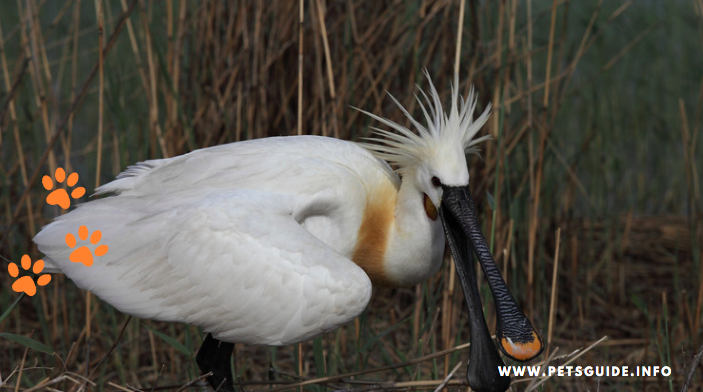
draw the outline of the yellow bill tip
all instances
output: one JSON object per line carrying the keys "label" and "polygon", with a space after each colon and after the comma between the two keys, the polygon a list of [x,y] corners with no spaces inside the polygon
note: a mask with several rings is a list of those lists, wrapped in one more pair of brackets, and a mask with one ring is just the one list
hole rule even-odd
{"label": "yellow bill tip", "polygon": [[541,339],[537,333],[533,331],[531,340],[524,342],[513,342],[510,338],[504,337],[502,338],[500,343],[505,354],[514,359],[520,361],[527,361],[534,358],[541,353],[543,347]]}

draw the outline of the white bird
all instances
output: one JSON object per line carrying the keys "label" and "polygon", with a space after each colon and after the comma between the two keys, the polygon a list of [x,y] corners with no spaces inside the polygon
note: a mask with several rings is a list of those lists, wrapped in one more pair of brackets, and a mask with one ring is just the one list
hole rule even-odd
{"label": "white bird", "polygon": [[[83,204],[44,227],[34,239],[50,272],[61,272],[122,312],[136,317],[198,325],[209,333],[196,358],[203,372],[214,371],[210,384],[232,390],[230,364],[233,343],[285,345],[307,340],[352,321],[366,308],[374,285],[409,286],[425,281],[440,269],[446,234],[468,305],[472,344],[468,372],[469,385],[477,391],[505,391],[509,386],[509,377],[499,375],[498,366],[503,364],[492,341],[483,316],[473,265],[473,251],[477,253],[494,295],[498,318],[497,337],[500,349],[513,359],[528,360],[541,353],[542,340],[515,303],[496,266],[481,233],[470,194],[466,155],[489,136],[473,139],[489,117],[490,106],[474,121],[476,101],[473,91],[466,100],[459,96],[456,75],[448,114],[443,110],[439,94],[430,80],[429,96],[421,91],[426,103],[418,98],[427,126],[416,120],[394,99],[396,104],[410,120],[417,133],[387,119],[364,112],[396,132],[376,129],[375,144],[363,144],[316,136],[296,136],[259,139],[201,149],[175,158],[151,160],[131,166],[113,181],[96,189],[98,195],[112,195]],[[64,240],[68,233],[77,233],[80,226],[103,232],[101,242],[84,244],[92,251],[100,244],[109,244],[109,251],[88,267],[70,260],[71,249]],[[387,163],[397,166],[399,177]]]}

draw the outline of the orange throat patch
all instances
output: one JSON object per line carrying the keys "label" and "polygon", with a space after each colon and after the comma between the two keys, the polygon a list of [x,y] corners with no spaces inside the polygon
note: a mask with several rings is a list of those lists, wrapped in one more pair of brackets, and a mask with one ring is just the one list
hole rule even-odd
{"label": "orange throat patch", "polygon": [[352,260],[365,271],[374,285],[378,285],[394,287],[399,286],[391,280],[385,270],[384,263],[391,228],[394,221],[394,216],[397,197],[397,191],[390,183],[369,195],[361,224],[358,231],[357,242],[352,255]]}

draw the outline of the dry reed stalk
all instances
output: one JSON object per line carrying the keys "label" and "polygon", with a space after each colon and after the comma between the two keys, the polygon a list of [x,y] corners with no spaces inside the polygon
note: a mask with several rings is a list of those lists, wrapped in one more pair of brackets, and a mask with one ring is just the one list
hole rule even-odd
{"label": "dry reed stalk", "polygon": [[[70,61],[70,56],[68,55],[71,45],[71,40],[67,38],[63,44],[62,53],[58,61],[59,62],[56,80],[53,90],[56,97],[61,97],[62,84],[67,65]],[[69,145],[66,138],[62,136],[61,141],[61,146],[64,156],[64,162],[63,167],[66,172],[72,172],[73,170],[68,158],[71,154]],[[56,99],[52,101],[54,104],[52,108],[55,118],[57,113],[60,99]],[[71,29],[69,29],[69,35],[73,35],[70,32],[78,29],[78,25],[73,25]],[[64,9],[67,11],[69,3],[68,0],[64,5]],[[48,62],[49,66],[51,66],[53,62]],[[66,213],[62,209],[61,214]],[[59,19],[55,19],[58,24]]]}
{"label": "dry reed stalk", "polygon": [[[119,385],[111,381],[109,381],[106,383],[110,386],[122,391],[129,392],[134,392],[134,390]],[[211,372],[206,375],[200,376],[204,378],[205,378],[209,376],[213,372]]]}
{"label": "dry reed stalk", "polygon": [[[126,18],[126,25],[129,39],[135,58],[136,63],[136,67],[139,73],[145,93],[149,94],[150,89],[149,86],[148,79],[144,70],[143,64],[140,53],[138,44],[136,38],[133,25],[130,18]],[[126,0],[120,0],[123,12],[125,12],[128,8]]]}
{"label": "dry reed stalk", "polygon": [[[108,350],[97,362],[95,366],[90,370],[90,362],[86,360],[86,381],[90,382],[90,378],[94,375],[97,370],[115,350],[120,342],[128,325],[131,320],[131,316],[128,316],[122,326],[116,339]],[[87,331],[85,328],[83,332]],[[80,335],[78,340],[80,342]]]}
{"label": "dry reed stalk", "polygon": [[95,0],[96,15],[98,30],[98,46],[100,49],[98,55],[98,87],[99,85],[98,98],[97,151],[96,162],[96,169],[95,188],[100,187],[100,176],[102,164],[103,130],[104,85],[104,61],[103,50],[104,22],[102,4],[102,0]]}
{"label": "dry reed stalk", "polygon": [[[74,7],[73,23],[75,27],[73,34],[73,41],[71,79],[71,84],[69,100],[74,101],[76,97],[77,76],[78,68],[78,53],[79,33],[80,9],[81,0],[77,0]],[[67,168],[70,161],[73,129],[74,117],[74,113],[71,113],[68,119],[67,129],[65,137],[67,151],[65,160]]]}
{"label": "dry reed stalk", "polygon": [[[181,66],[181,61],[182,49],[184,42],[186,23],[186,10],[187,0],[180,0],[179,7],[178,24],[176,37],[175,50],[173,57],[173,68],[172,72],[173,88],[173,93],[175,98],[172,102],[172,107],[171,109],[173,117],[171,120],[173,128],[177,126],[177,113],[179,105],[180,94]],[[184,132],[184,137],[191,151],[197,147],[192,144],[191,140],[187,135],[188,130],[187,130],[185,125],[181,124]],[[237,117],[239,122],[240,117]]]}
{"label": "dry reed stalk", "polygon": [[[530,55],[532,52],[533,32],[532,11],[532,0],[527,0],[527,41],[526,72],[526,87],[528,91],[532,91],[533,78],[532,65],[532,56]],[[533,112],[532,95],[530,92],[527,96],[527,120],[528,128],[532,128],[533,122],[532,114]]]}
{"label": "dry reed stalk", "polygon": [[[70,108],[54,130],[40,159],[35,170],[29,180],[29,184],[25,189],[19,199],[15,212],[12,216],[0,240],[0,249],[9,238],[9,232],[12,226],[16,223],[19,216],[22,211],[21,207],[25,202],[29,194],[31,186],[36,180],[42,168],[52,151],[52,149],[61,132],[66,125],[70,116],[77,107],[80,101],[87,91],[90,84],[93,78],[97,72],[98,64],[96,64],[86,79],[81,89],[72,103]],[[106,55],[114,45],[116,39],[120,32],[125,20],[129,15],[137,4],[138,0],[133,0],[128,10],[123,13],[118,21],[112,34],[108,40],[107,44],[102,51],[103,55]]]}
{"label": "dry reed stalk", "polygon": [[[10,115],[10,120],[12,124],[13,133],[18,160],[23,186],[28,190],[29,184],[25,159],[19,130],[18,119],[15,104],[14,95],[23,78],[29,64],[29,59],[25,58],[22,63],[21,70],[14,83],[10,84],[10,79],[5,51],[3,34],[1,24],[0,27],[0,62],[5,82],[5,86],[8,93],[6,100]],[[28,215],[29,231],[32,236],[36,234],[36,223],[35,225],[33,214],[29,213]],[[33,211],[31,198],[26,198],[26,205],[27,211]],[[3,123],[4,107],[0,116],[0,128]],[[0,143],[2,138],[0,135]]]}
{"label": "dry reed stalk", "polygon": [[[703,305],[703,271],[699,272],[700,277],[700,281],[698,294],[696,302],[695,321],[694,327],[693,331],[699,331],[700,326],[701,314],[701,309]],[[699,259],[703,260],[703,251],[702,249],[701,254]]]}
{"label": "dry reed stalk", "polygon": [[[503,110],[497,112],[492,118],[491,122],[492,128],[491,132],[494,138],[497,142],[488,145],[486,155],[493,157],[496,163],[496,170],[492,172],[494,181],[493,190],[494,206],[493,204],[492,218],[489,231],[491,251],[494,251],[495,232],[500,232],[501,213],[502,167],[504,156],[500,155],[504,147],[504,141],[502,129],[498,129],[502,124],[505,112],[503,107]],[[493,107],[502,107],[502,101],[505,97],[502,86],[507,83],[508,77],[508,72],[503,68],[505,60],[503,53],[503,31],[505,28],[505,6],[504,2],[500,2],[498,13],[498,20],[496,32],[496,40],[497,44],[493,58],[495,59],[494,68],[498,71],[498,75],[494,80],[493,86],[492,103]]]}
{"label": "dry reed stalk", "polygon": [[453,369],[446,375],[444,380],[438,386],[435,390],[435,392],[438,392],[445,388],[445,387],[449,382],[453,376],[456,371],[460,368],[463,363],[460,360]]}
{"label": "dry reed stalk", "polygon": [[[77,0],[74,6],[72,39],[66,39],[66,45],[72,44],[71,69],[70,101],[74,101],[76,96],[77,77],[78,67],[78,43],[81,0]],[[62,140],[65,154],[64,165],[67,171],[72,171],[71,167],[71,150],[73,129],[74,113],[71,113],[68,118],[66,134]],[[61,314],[63,318],[64,341],[69,341],[69,319],[67,305],[66,301],[61,301],[61,307],[54,305],[55,313],[55,323],[54,328],[58,329],[58,315]],[[54,299],[58,302],[59,294],[58,296],[59,282],[64,280],[63,276],[57,277],[57,281],[54,287]],[[75,348],[75,342],[70,351],[66,363],[70,360]],[[66,213],[62,209],[61,214]],[[54,335],[59,335],[55,331]]]}
{"label": "dry reed stalk", "polygon": [[[6,60],[3,66],[3,71],[5,79],[7,92],[3,103],[0,107],[0,124],[2,124],[8,109],[12,108],[14,111],[14,99],[20,85],[27,70],[29,63],[29,59],[25,58],[22,62],[19,72],[10,86],[10,78],[7,69]],[[4,57],[4,46],[0,41],[0,53]],[[2,145],[2,136],[0,132],[0,148]],[[16,114],[15,116],[15,122],[16,120]]]}
{"label": "dry reed stalk", "polygon": [[298,108],[297,117],[298,121],[297,126],[297,134],[302,136],[303,118],[303,69],[304,61],[303,63],[304,49],[304,0],[299,0],[299,21],[298,34],[299,45],[298,56]]}
{"label": "dry reed stalk", "polygon": [[[602,338],[595,342],[591,344],[584,350],[579,350],[577,354],[560,366],[566,366],[572,363],[579,358],[597,346],[609,339],[608,336],[603,336]],[[531,384],[526,390],[526,392],[532,391],[541,385],[555,375],[554,374],[541,378],[537,383]],[[540,366],[547,366],[549,362],[549,359]],[[550,358],[552,358],[557,354],[558,348],[554,352]]]}
{"label": "dry reed stalk", "polygon": [[585,52],[585,47],[596,21],[603,3],[603,0],[599,0],[598,4],[592,14],[588,24],[580,42],[574,58],[568,66],[567,68],[569,73],[562,88],[562,93],[560,97],[561,101],[565,99],[564,95],[572,79],[578,64]]}
{"label": "dry reed stalk", "polygon": [[269,389],[268,391],[272,392],[309,385],[329,383],[329,382],[356,377],[361,375],[380,372],[413,365],[447,355],[457,351],[465,349],[469,347],[470,343],[457,346],[450,349],[444,350],[413,359],[387,366],[369,369],[337,375],[312,379],[307,380]]}
{"label": "dry reed stalk", "polygon": [[547,350],[546,355],[549,355],[549,352],[551,345],[556,317],[556,310],[558,286],[558,273],[559,257],[561,234],[561,228],[558,228],[555,234],[556,238],[556,246],[554,254],[554,260],[553,273],[551,288],[551,294],[549,312],[547,343]]}
{"label": "dry reed stalk", "polygon": [[[442,296],[442,341],[445,350],[452,346],[453,326],[452,319],[455,308],[453,305],[455,281],[455,267],[451,255],[445,252],[444,262],[447,267],[445,267],[445,273],[444,286]],[[449,361],[449,356],[447,355],[444,359],[444,376],[448,375]]]}
{"label": "dry reed stalk", "polygon": [[510,259],[511,253],[511,249],[514,230],[514,219],[510,219],[508,228],[506,245],[505,246],[502,253],[504,261],[503,276],[507,286],[509,283],[509,277],[510,263],[512,260],[514,268],[515,261]]}
{"label": "dry reed stalk", "polygon": [[[545,79],[545,85],[548,86],[550,81],[552,63],[555,29],[556,20],[557,2],[559,0],[553,0],[551,11],[551,17],[549,39],[547,60],[546,64]],[[547,87],[544,92],[543,101],[543,107],[545,108],[549,107],[549,97],[550,89]]]}
{"label": "dry reed stalk", "polygon": [[[297,358],[296,360],[298,365],[296,371],[297,369],[297,374],[298,376],[302,376],[304,375],[303,364],[303,351],[304,347],[303,343],[298,343],[297,346]],[[301,392],[303,392],[303,389],[301,385],[298,389]]]}
{"label": "dry reed stalk", "polygon": [[[41,10],[41,6],[37,7],[35,0],[29,0],[28,3],[33,5],[35,11],[33,24],[34,22],[36,27],[35,33],[37,33],[36,38],[38,47],[40,66],[43,72],[48,86],[52,86],[53,82],[48,60],[47,51],[45,46],[44,37],[39,20],[39,13]],[[54,20],[58,23],[58,17],[62,15],[60,12]],[[44,99],[50,100],[49,95]],[[51,30],[51,24],[49,28]]]}
{"label": "dry reed stalk", "polygon": [[82,379],[86,382],[94,386],[97,384],[85,379],[78,375],[72,375],[76,377],[75,378],[68,374],[64,374],[52,379],[46,379],[34,386],[30,388],[25,390],[24,392],[31,392],[43,390],[51,390],[49,386],[53,385],[67,381],[70,381],[77,385],[83,385],[78,379]]}
{"label": "dry reed stalk", "polygon": [[[422,300],[416,300],[413,307],[412,324],[412,332],[411,351],[416,353],[420,337],[419,335],[420,327],[422,316],[423,305]],[[422,298],[422,284],[417,284],[414,289],[414,294],[415,298]]]}
{"label": "dry reed stalk", "polygon": [[[536,85],[534,85],[528,90],[518,92],[517,94],[511,97],[504,100],[504,105],[510,105],[518,101],[530,96],[534,93],[544,89],[550,88],[560,80],[569,75],[566,71],[552,77],[549,82],[542,82]],[[532,126],[536,126],[533,123]],[[499,108],[495,108],[496,110]]]}
{"label": "dry reed stalk", "polygon": [[[157,359],[156,348],[154,336],[153,332],[150,328],[148,331],[149,346],[151,351],[152,365],[153,371],[157,377],[159,376],[160,372],[159,368],[157,364],[159,363]],[[153,323],[149,323],[149,324],[153,326]]]}
{"label": "dry reed stalk", "polygon": [[[525,390],[526,392],[530,392],[536,389],[538,385],[540,378],[538,377],[531,378],[533,379],[528,378],[517,381],[513,381],[513,383],[530,381],[530,383]],[[553,353],[546,358],[539,366],[543,368],[549,366],[549,364],[557,358],[556,356],[559,350],[559,347],[556,347]],[[545,381],[545,379],[541,381]],[[538,365],[533,365],[536,366]]]}
{"label": "dry reed stalk", "polygon": [[[458,26],[456,38],[455,54],[454,65],[454,74],[459,75],[461,52],[462,36],[464,20],[465,8],[465,4],[466,0],[459,0],[460,6],[458,18]],[[456,86],[457,90],[460,86]]]}
{"label": "dry reed stalk", "polygon": [[[441,309],[436,308],[429,329],[425,330],[421,339],[422,345],[420,352],[420,356],[424,356],[428,349],[436,328],[437,322],[439,318],[440,313]],[[420,371],[422,363],[418,363],[413,372],[410,378],[415,379]],[[420,300],[415,302],[421,302]]]}
{"label": "dry reed stalk", "polygon": [[[166,71],[173,79],[174,65],[174,52],[173,25],[173,0],[166,0],[166,35],[167,49],[165,63],[166,61]],[[165,105],[167,109],[167,120],[166,127],[167,135],[176,119],[175,106],[175,95],[167,93],[165,94]],[[167,87],[165,90],[168,91]]]}
{"label": "dry reed stalk", "polygon": [[551,15],[550,29],[546,70],[543,106],[544,110],[544,118],[542,122],[532,122],[540,130],[540,140],[537,165],[532,199],[533,199],[532,212],[530,223],[528,247],[528,315],[532,315],[534,310],[535,293],[533,288],[534,280],[534,262],[538,225],[538,219],[543,171],[543,167],[545,144],[547,137],[546,120],[549,104],[549,98],[552,55],[553,51],[556,18],[557,0],[553,0]]}
{"label": "dry reed stalk", "polygon": [[[560,37],[558,41],[558,54],[555,63],[558,67],[559,64],[567,64],[564,58],[565,52],[565,37],[567,33],[567,29],[569,20],[569,14],[571,2],[567,0],[564,4],[564,10],[562,17],[561,31],[559,35]],[[558,80],[554,85],[554,93],[551,102],[551,114],[549,122],[550,124],[554,124],[555,120],[563,101],[558,99],[559,98],[560,84]],[[566,70],[562,70],[562,74],[568,71]],[[563,69],[564,67],[559,68]]]}
{"label": "dry reed stalk", "polygon": [[595,205],[582,182],[575,173],[574,168],[568,163],[559,150],[550,139],[546,139],[548,147],[557,160],[562,166],[566,175],[576,187],[580,191],[581,195],[588,203],[591,207],[595,207]]}
{"label": "dry reed stalk", "polygon": [[148,74],[149,90],[148,89],[149,105],[150,129],[152,133],[152,137],[156,140],[160,149],[161,157],[166,158],[171,157],[167,149],[159,119],[159,114],[157,90],[157,82],[156,67],[153,56],[151,31],[146,13],[146,6],[143,0],[140,0],[141,6],[141,13],[144,31],[144,38],[147,57]]}
{"label": "dry reed stalk", "polygon": [[689,205],[693,206],[692,218],[696,217],[697,213],[703,211],[699,181],[695,159],[695,153],[697,134],[691,135],[688,119],[683,99],[679,97],[679,111],[681,120],[681,124],[684,158],[684,162],[689,192]]}
{"label": "dry reed stalk", "polygon": [[641,32],[632,40],[619,52],[612,58],[602,67],[601,72],[604,72],[610,69],[616,62],[622,58],[636,45],[644,39],[644,37],[654,30],[658,25],[655,23],[653,23]]}
{"label": "dry reed stalk", "polygon": [[[311,99],[309,113],[312,118],[318,118],[319,120],[315,122],[308,128],[307,133],[317,135],[328,136],[327,121],[326,122],[327,106],[328,102],[325,98],[325,73],[323,70],[320,42],[320,40],[314,39],[314,50],[312,50],[314,62],[314,75],[317,76],[312,78],[311,83],[315,86],[316,94],[312,94]],[[310,13],[313,14],[313,21],[317,20],[314,16],[318,14],[317,10],[317,1],[311,1]],[[313,36],[321,35],[319,23],[312,23]]]}
{"label": "dry reed stalk", "polygon": [[534,287],[534,254],[536,249],[536,245],[538,226],[539,205],[541,192],[541,183],[543,171],[543,163],[546,137],[546,130],[536,120],[533,124],[540,130],[540,142],[536,165],[534,187],[532,190],[533,198],[531,216],[530,221],[528,245],[528,316],[533,315],[535,298]]}
{"label": "dry reed stalk", "polygon": [[20,364],[18,373],[17,380],[15,383],[15,387],[14,392],[18,392],[21,384],[21,381],[25,364],[28,351],[29,347],[25,347],[25,349]]}
{"label": "dry reed stalk", "polygon": [[[336,94],[333,69],[328,39],[327,35],[328,35],[323,13],[323,5],[320,0],[315,0],[318,13],[318,18],[320,27],[324,50],[329,87],[330,94],[330,98],[332,102],[332,124],[334,137],[339,138],[339,130],[337,126],[337,113]],[[323,95],[319,96],[323,98]]]}
{"label": "dry reed stalk", "polygon": [[[693,227],[696,227],[696,214],[703,211],[703,207],[698,204],[702,202],[698,185],[697,168],[695,161],[695,143],[692,139],[684,103],[682,99],[679,99],[679,109],[681,121],[682,143],[684,147],[684,160],[686,176],[688,188],[688,203],[693,209],[691,216]],[[696,307],[693,327],[692,332],[694,335],[699,330],[701,319],[701,310],[703,306],[703,267],[699,272],[701,285],[700,283],[696,303]],[[703,260],[703,249],[701,253],[699,260]],[[693,138],[695,141],[697,134],[697,130]]]}
{"label": "dry reed stalk", "polygon": [[[456,267],[450,254],[445,254],[445,263],[448,271],[444,274],[450,278],[444,280],[444,284],[442,304],[442,342],[444,342],[444,349],[451,347],[452,324],[451,322],[454,309],[450,301],[454,298],[454,294]],[[455,56],[454,63],[454,75],[459,75],[461,59],[461,48],[466,0],[459,0],[460,7],[458,18],[458,26],[456,38]],[[451,373],[449,371],[449,356],[444,356],[444,373],[445,377],[449,377]],[[416,40],[416,45],[419,45],[419,33]],[[459,86],[454,87],[459,89]]]}
{"label": "dry reed stalk", "polygon": [[[30,78],[34,92],[35,103],[40,112],[41,121],[44,131],[46,140],[49,140],[51,136],[51,128],[48,110],[48,96],[42,76],[41,63],[43,57],[42,53],[41,36],[42,38],[41,26],[38,20],[38,9],[35,0],[27,0],[26,17],[22,17],[22,40],[26,58],[31,58],[29,69]],[[57,167],[56,157],[52,149],[49,155],[49,171],[53,175]],[[22,13],[21,3],[18,3],[18,9]],[[50,76],[48,74],[46,82],[51,83]],[[27,215],[33,215],[30,210]]]}
{"label": "dry reed stalk", "polygon": [[687,392],[692,380],[693,380],[695,374],[695,370],[696,370],[703,356],[703,344],[702,344],[693,359],[689,366],[689,369],[686,375],[685,381],[683,387],[681,388],[681,392]]}

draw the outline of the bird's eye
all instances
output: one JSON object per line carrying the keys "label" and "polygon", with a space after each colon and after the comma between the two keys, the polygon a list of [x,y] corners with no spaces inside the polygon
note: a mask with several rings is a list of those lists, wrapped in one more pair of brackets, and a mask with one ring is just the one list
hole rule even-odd
{"label": "bird's eye", "polygon": [[438,187],[441,185],[441,181],[435,176],[433,177],[432,177],[431,181],[433,185],[433,186]]}

